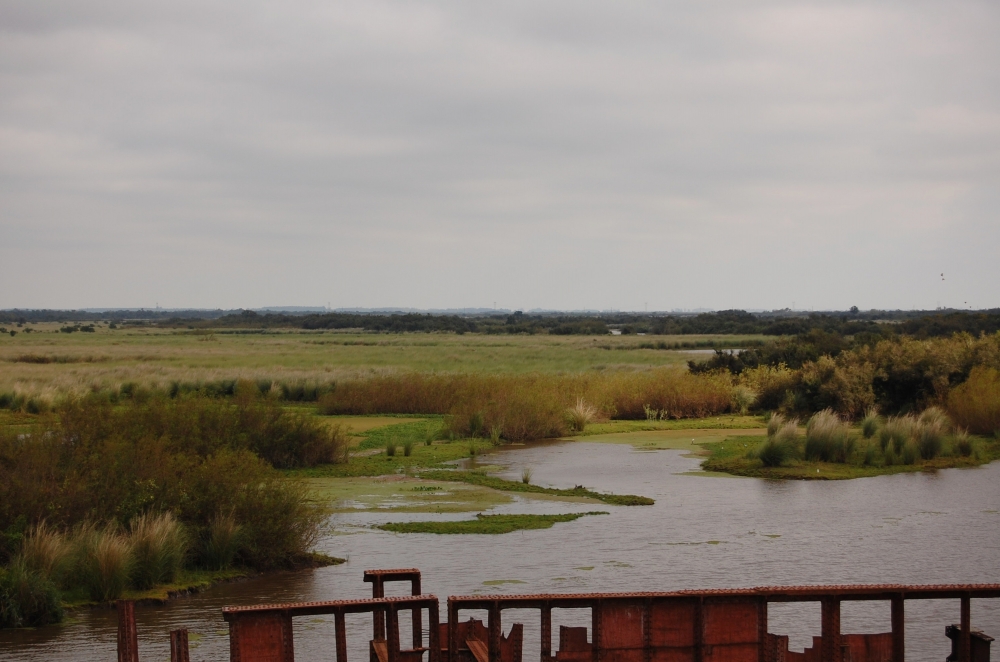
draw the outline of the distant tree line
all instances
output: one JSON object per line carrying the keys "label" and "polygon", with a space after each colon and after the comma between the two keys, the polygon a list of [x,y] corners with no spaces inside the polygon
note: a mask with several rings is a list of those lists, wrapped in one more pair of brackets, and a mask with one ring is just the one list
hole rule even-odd
{"label": "distant tree line", "polygon": [[[98,313],[82,311],[27,310],[0,311],[0,323],[20,325],[43,322],[88,322],[104,321],[120,324],[150,324],[164,327],[200,329],[253,329],[356,330],[381,333],[436,332],[500,334],[602,335],[614,330],[626,334],[675,335],[710,334],[788,336],[801,336],[818,332],[830,335],[863,339],[870,336],[885,337],[902,334],[920,338],[945,337],[961,331],[975,335],[1000,331],[1000,309],[973,312],[953,311],[852,311],[842,312],[804,313],[787,310],[753,313],[741,310],[729,310],[699,314],[579,313],[526,313],[519,311],[510,314],[468,315],[417,313],[379,313],[317,312],[295,313],[244,310],[236,311],[109,311]],[[821,336],[815,334],[809,342],[815,343]]]}

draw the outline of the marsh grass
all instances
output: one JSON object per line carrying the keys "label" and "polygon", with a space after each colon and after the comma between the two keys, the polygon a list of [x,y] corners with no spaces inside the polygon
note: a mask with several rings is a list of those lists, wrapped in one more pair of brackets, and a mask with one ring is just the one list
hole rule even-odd
{"label": "marsh grass", "polygon": [[798,431],[798,421],[794,419],[787,421],[779,414],[771,417],[768,427],[768,439],[751,452],[751,457],[755,457],[760,460],[765,467],[776,467],[784,465],[801,455]]}
{"label": "marsh grass", "polygon": [[76,584],[84,587],[90,599],[99,602],[106,602],[120,598],[129,585],[134,565],[134,558],[130,538],[114,523],[101,527],[89,522],[78,527],[74,534],[74,540]]}
{"label": "marsh grass", "polygon": [[572,431],[579,432],[584,431],[585,427],[595,419],[597,415],[597,409],[586,403],[583,398],[577,398],[576,404],[567,410],[567,417]]}
{"label": "marsh grass", "polygon": [[531,467],[526,467],[522,469],[521,478],[522,483],[526,485],[530,484],[533,476],[533,471]]}
{"label": "marsh grass", "polygon": [[54,583],[46,576],[29,568],[23,559],[18,559],[6,568],[0,567],[0,628],[11,627],[37,627],[60,621],[63,617],[63,611],[60,595]]}
{"label": "marsh grass", "polygon": [[970,432],[982,435],[1000,434],[1000,373],[997,369],[980,366],[972,369],[966,382],[952,389],[947,399],[947,408],[955,423]]}
{"label": "marsh grass", "polygon": [[404,456],[409,457],[412,455],[414,444],[412,440],[408,440],[403,443],[403,452]]}
{"label": "marsh grass", "polygon": [[733,409],[744,416],[754,405],[758,399],[758,394],[747,386],[740,384],[733,387],[731,396]]}
{"label": "marsh grass", "polygon": [[913,431],[916,421],[911,415],[896,417],[890,417],[880,429],[878,434],[880,447],[883,453],[887,453],[890,449],[894,455],[900,454],[907,441],[912,437]]}
{"label": "marsh grass", "polygon": [[397,447],[397,443],[394,440],[387,442],[385,448],[385,452],[386,456],[390,457],[394,457],[396,455]]}
{"label": "marsh grass", "polygon": [[71,547],[64,534],[48,525],[46,521],[42,521],[31,527],[24,539],[20,555],[21,559],[28,570],[35,572],[58,583],[69,569],[71,562]]}
{"label": "marsh grass", "polygon": [[230,567],[233,563],[244,541],[243,528],[237,522],[233,513],[218,512],[211,521],[206,532],[206,538],[204,542],[201,555],[203,564],[208,568],[214,570],[220,570]]}
{"label": "marsh grass", "polygon": [[854,440],[849,431],[849,426],[843,421],[829,408],[813,415],[808,422],[806,428],[806,438],[804,452],[806,459],[828,462],[846,462],[853,449]]}
{"label": "marsh grass", "polygon": [[882,424],[882,420],[878,412],[877,408],[871,407],[866,411],[861,423],[862,434],[865,439],[871,439],[877,434]]}
{"label": "marsh grass", "polygon": [[138,589],[148,589],[156,585],[173,582],[183,567],[189,548],[189,538],[183,526],[170,512],[155,515],[149,513],[136,517],[131,524],[131,545],[134,559],[133,584]]}

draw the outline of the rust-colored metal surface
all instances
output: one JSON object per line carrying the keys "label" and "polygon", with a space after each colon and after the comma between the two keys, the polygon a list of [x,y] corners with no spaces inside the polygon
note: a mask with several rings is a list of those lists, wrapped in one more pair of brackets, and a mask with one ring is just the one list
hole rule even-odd
{"label": "rust-colored metal surface", "polygon": [[188,629],[178,629],[170,632],[171,662],[190,662],[189,652]]}
{"label": "rust-colored metal surface", "polygon": [[[447,622],[439,622],[439,601],[434,595],[422,595],[419,569],[365,570],[363,580],[372,584],[372,599],[295,603],[225,608],[222,615],[229,624],[232,662],[293,662],[292,618],[323,614],[333,614],[337,662],[347,662],[345,614],[371,613],[374,633],[368,646],[371,662],[522,662],[523,626],[517,622],[503,635],[503,611],[513,609],[539,611],[541,662],[903,662],[905,647],[904,610],[905,600],[954,599],[961,624],[947,627],[954,648],[948,662],[988,662],[991,638],[971,629],[971,599],[1000,599],[1000,584],[771,586],[742,589],[691,590],[662,592],[496,595],[450,596],[447,601]],[[814,637],[813,646],[800,653],[788,651],[788,637],[768,632],[768,603],[819,601],[822,610],[821,636]],[[891,612],[892,631],[878,634],[845,634],[840,631],[841,604],[845,601],[884,601]],[[134,616],[128,604],[120,605],[119,662],[138,662],[134,632]],[[557,651],[552,650],[552,609],[590,609],[591,627],[559,627]],[[413,647],[403,650],[399,638],[399,611],[413,612]],[[385,583],[402,580],[411,584],[411,596],[385,597]],[[487,620],[461,619],[463,610],[486,610]],[[186,662],[186,635],[183,648],[185,657],[174,657],[174,636],[172,632],[172,661]],[[426,643],[422,627],[424,610],[428,621]]]}
{"label": "rust-colored metal surface", "polygon": [[138,641],[133,601],[119,600],[116,604],[118,619],[117,652],[118,662],[138,662]]}

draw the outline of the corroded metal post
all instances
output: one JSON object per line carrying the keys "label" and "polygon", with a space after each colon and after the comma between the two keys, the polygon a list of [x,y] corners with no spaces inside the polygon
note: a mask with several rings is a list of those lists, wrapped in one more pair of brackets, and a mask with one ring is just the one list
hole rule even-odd
{"label": "corroded metal post", "polygon": [[449,639],[448,644],[449,658],[449,662],[458,662],[459,630],[458,609],[456,604],[449,597],[448,602],[448,629]]}
{"label": "corroded metal post", "polygon": [[704,657],[704,600],[700,596],[695,602],[694,621],[693,654],[693,662],[702,662]]}
{"label": "corroded metal post", "polygon": [[428,646],[429,650],[428,657],[428,662],[441,662],[441,649],[439,620],[438,603],[435,601],[428,605]]}
{"label": "corroded metal post", "polygon": [[388,662],[398,662],[400,645],[399,636],[398,617],[398,613],[393,605],[389,605],[386,609],[386,637],[388,653]]}
{"label": "corroded metal post", "polygon": [[345,615],[341,610],[335,613],[336,660],[336,662],[347,662],[346,622]]}
{"label": "corroded metal post", "polygon": [[767,635],[768,625],[767,620],[768,618],[767,599],[763,597],[758,599],[757,604],[757,623],[758,627],[757,631],[758,645],[758,662],[764,662],[767,658]]}
{"label": "corroded metal post", "polygon": [[118,662],[138,662],[137,632],[135,618],[133,601],[119,600],[116,605],[118,617],[118,629],[117,648]]}
{"label": "corroded metal post", "polygon": [[551,616],[551,605],[546,601],[541,607],[541,654],[540,658],[541,662],[550,662],[551,656],[552,623]]}
{"label": "corroded metal post", "polygon": [[[413,608],[411,613],[412,635],[413,648],[420,648],[422,645],[422,615],[421,608]],[[411,580],[411,595],[416,596],[421,594],[421,579],[419,574]]]}
{"label": "corroded metal post", "polygon": [[489,643],[488,641],[489,662],[501,662],[501,649],[500,651],[502,633],[501,610],[498,603],[494,602],[490,606],[488,612],[489,616],[488,631]]}
{"label": "corroded metal post", "polygon": [[840,599],[831,596],[823,598],[821,602],[822,607],[821,662],[841,662],[842,655],[840,643]]}
{"label": "corroded metal post", "polygon": [[171,662],[190,662],[189,652],[188,629],[178,629],[170,632]]}
{"label": "corroded metal post", "polygon": [[601,615],[602,617],[602,602],[598,599],[593,602],[591,606],[592,612],[592,662],[601,662],[602,628]]}
{"label": "corroded metal post", "polygon": [[896,594],[891,599],[891,617],[892,639],[892,662],[904,662],[905,658],[905,630],[904,607],[904,600],[902,594]]}
{"label": "corroded metal post", "polygon": [[959,653],[959,662],[970,662],[971,646],[971,611],[970,598],[964,595],[961,599],[961,629]]}

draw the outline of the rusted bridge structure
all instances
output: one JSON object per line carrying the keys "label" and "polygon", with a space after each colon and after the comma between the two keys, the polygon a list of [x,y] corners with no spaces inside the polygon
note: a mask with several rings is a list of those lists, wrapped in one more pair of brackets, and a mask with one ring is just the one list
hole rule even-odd
{"label": "rusted bridge structure", "polygon": [[[421,593],[420,573],[417,569],[366,570],[364,580],[372,584],[372,599],[230,607],[222,610],[229,627],[231,662],[294,662],[293,618],[325,614],[334,616],[336,662],[347,662],[346,614],[370,613],[373,617],[368,662],[522,662],[523,624],[514,624],[503,635],[505,610],[538,610],[540,630],[539,662],[905,662],[905,601],[954,599],[959,623],[943,625],[942,632],[952,639],[952,652],[947,662],[989,662],[991,638],[971,627],[971,599],[1000,598],[1000,584],[936,585],[840,585],[659,592],[453,596],[447,598],[447,622],[440,621],[438,597]],[[768,604],[818,602],[821,606],[821,635],[802,653],[788,651],[788,637],[768,631]],[[884,601],[891,616],[891,632],[876,634],[850,634],[840,632],[841,604],[852,601]],[[119,662],[138,662],[134,617],[131,604],[119,603]],[[552,649],[552,609],[587,609],[591,616],[590,627],[559,627],[557,650]],[[189,662],[186,630],[171,632],[171,662]],[[412,641],[408,648],[400,641],[399,612],[411,612]],[[411,596],[385,597],[386,582],[409,581]],[[486,612],[486,623],[472,618],[462,622],[463,611]]]}

